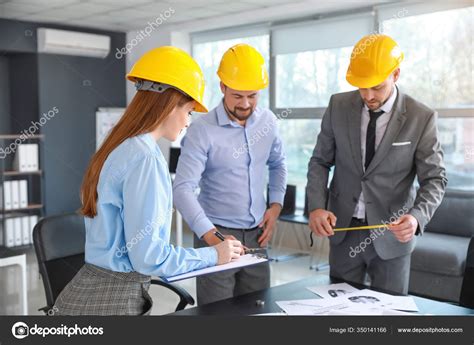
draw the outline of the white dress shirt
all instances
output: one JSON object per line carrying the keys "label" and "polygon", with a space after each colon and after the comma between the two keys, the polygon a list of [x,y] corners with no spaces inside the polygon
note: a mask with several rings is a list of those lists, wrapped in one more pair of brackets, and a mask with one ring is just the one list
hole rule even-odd
{"label": "white dress shirt", "polygon": [[[393,108],[398,92],[397,87],[395,86],[391,95],[383,105],[375,111],[384,111],[384,114],[380,115],[376,122],[375,151],[377,149],[383,137],[392,114]],[[370,119],[369,109],[365,103],[361,112],[361,145],[362,165],[365,172],[366,139],[367,130]],[[363,192],[361,192],[358,202],[356,205],[353,215],[354,218],[365,219],[365,202]]]}

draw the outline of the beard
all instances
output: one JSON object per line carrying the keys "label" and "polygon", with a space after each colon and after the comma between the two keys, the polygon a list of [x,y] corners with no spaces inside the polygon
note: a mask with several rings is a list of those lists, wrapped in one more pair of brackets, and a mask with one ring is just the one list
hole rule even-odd
{"label": "beard", "polygon": [[370,110],[375,110],[380,108],[385,103],[377,101],[369,102],[365,100],[364,101],[365,103]]}
{"label": "beard", "polygon": [[240,121],[246,121],[252,114],[254,110],[255,109],[251,107],[247,108],[234,107],[234,109],[232,110],[226,106],[225,107],[228,112],[234,117]]}

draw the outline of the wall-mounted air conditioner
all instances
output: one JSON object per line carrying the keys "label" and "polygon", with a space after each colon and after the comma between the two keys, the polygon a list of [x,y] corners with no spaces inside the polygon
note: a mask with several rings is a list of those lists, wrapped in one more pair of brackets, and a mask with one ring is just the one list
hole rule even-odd
{"label": "wall-mounted air conditioner", "polygon": [[38,28],[38,53],[45,53],[82,56],[101,58],[105,58],[108,54],[110,50],[110,36],[78,32],[46,28]]}

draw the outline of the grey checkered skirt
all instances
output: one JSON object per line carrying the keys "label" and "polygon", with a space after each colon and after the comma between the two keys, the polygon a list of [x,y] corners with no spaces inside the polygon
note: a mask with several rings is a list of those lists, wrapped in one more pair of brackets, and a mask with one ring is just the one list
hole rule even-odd
{"label": "grey checkered skirt", "polygon": [[151,311],[153,302],[148,292],[150,284],[151,277],[143,275],[137,272],[124,273],[120,272],[116,272],[86,263],[79,271],[69,284],[65,287],[56,300],[54,306],[49,314],[56,315],[131,315],[149,315]]}

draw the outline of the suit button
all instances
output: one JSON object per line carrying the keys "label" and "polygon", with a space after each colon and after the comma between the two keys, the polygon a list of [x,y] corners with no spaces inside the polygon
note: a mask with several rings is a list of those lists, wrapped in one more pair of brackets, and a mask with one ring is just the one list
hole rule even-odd
{"label": "suit button", "polygon": [[353,196],[353,200],[354,202],[358,202],[358,198],[354,197]]}

